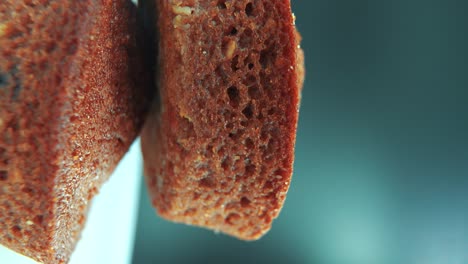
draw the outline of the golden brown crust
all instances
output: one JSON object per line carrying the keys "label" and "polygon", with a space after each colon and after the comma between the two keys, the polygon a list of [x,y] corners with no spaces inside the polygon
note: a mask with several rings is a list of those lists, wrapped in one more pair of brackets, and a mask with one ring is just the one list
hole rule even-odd
{"label": "golden brown crust", "polygon": [[9,0],[0,2],[0,224],[0,243],[18,252],[41,262],[50,263],[67,263],[83,228],[90,200],[113,170],[136,136],[143,120],[146,103],[143,86],[145,78],[139,58],[135,36],[136,26],[136,9],[130,1],[120,0],[91,1],[53,0],[46,1]]}
{"label": "golden brown crust", "polygon": [[301,61],[289,0],[250,0],[228,1],[158,0],[160,52],[158,85],[160,89],[161,105],[148,120],[143,131],[142,140],[146,179],[153,203],[160,215],[170,220],[213,229],[246,240],[258,239],[269,230],[273,219],[277,217],[282,206],[291,179],[299,100],[299,87],[302,82]]}
{"label": "golden brown crust", "polygon": [[301,95],[304,84],[305,78],[305,61],[304,52],[300,46],[300,45],[302,38],[299,32],[296,29],[296,35],[297,51],[296,49],[297,55],[296,54],[297,58],[296,66],[298,85],[300,91],[300,95]]}

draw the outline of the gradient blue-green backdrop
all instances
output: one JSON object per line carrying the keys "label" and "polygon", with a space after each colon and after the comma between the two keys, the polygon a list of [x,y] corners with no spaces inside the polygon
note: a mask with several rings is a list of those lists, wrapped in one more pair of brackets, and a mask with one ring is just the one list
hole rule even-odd
{"label": "gradient blue-green backdrop", "polygon": [[157,217],[150,205],[143,186],[133,263],[233,263],[402,264],[468,264],[468,33],[467,2],[447,0],[297,0],[292,3],[306,56],[307,75],[303,97],[297,142],[295,172],[286,203],[281,215],[274,223],[272,231],[260,241],[247,243],[200,229],[169,223]]}

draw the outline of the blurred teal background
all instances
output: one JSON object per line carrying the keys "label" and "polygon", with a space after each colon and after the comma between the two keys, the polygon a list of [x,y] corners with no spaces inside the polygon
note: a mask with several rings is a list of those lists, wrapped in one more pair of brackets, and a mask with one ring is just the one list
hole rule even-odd
{"label": "blurred teal background", "polygon": [[205,230],[169,223],[157,217],[148,200],[145,186],[142,193],[133,263],[234,263],[399,264],[468,264],[468,33],[467,2],[446,0],[393,0],[389,1],[369,0],[295,0],[293,5],[298,27],[303,37],[307,71],[297,141],[295,171],[285,207],[268,235],[256,242],[243,242]]}

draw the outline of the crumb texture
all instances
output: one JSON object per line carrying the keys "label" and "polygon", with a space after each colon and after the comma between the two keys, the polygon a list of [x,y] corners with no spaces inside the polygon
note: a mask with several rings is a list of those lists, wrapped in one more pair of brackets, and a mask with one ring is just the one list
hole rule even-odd
{"label": "crumb texture", "polygon": [[146,107],[143,82],[146,78],[140,66],[135,34],[136,28],[136,9],[130,1],[14,0],[2,0],[0,6],[0,243],[39,262],[52,263],[66,263],[79,237],[85,221],[90,201],[107,178],[136,136],[141,125]]}
{"label": "crumb texture", "polygon": [[273,219],[277,217],[284,201],[291,179],[297,117],[300,78],[298,60],[299,49],[289,1],[277,0],[201,1],[179,0],[167,1],[159,0],[157,5],[160,46],[160,70],[158,82],[160,89],[161,107],[154,111],[144,129],[142,140],[146,176],[153,203],[160,215],[173,221],[205,227],[247,240],[257,239],[269,230]]}

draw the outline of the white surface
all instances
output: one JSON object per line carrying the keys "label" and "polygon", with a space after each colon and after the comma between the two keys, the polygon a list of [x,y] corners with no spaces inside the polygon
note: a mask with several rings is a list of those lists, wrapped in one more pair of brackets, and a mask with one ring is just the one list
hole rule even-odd
{"label": "white surface", "polygon": [[[140,146],[140,142],[138,139],[132,146],[130,150],[124,157],[107,183],[101,188],[100,192],[93,200],[86,225],[76,249],[71,258],[70,264],[100,264],[104,263],[121,264],[127,264],[131,262],[136,222],[140,183],[142,176],[141,163],[142,165]],[[16,253],[0,245],[0,264],[33,264],[37,262]]]}

